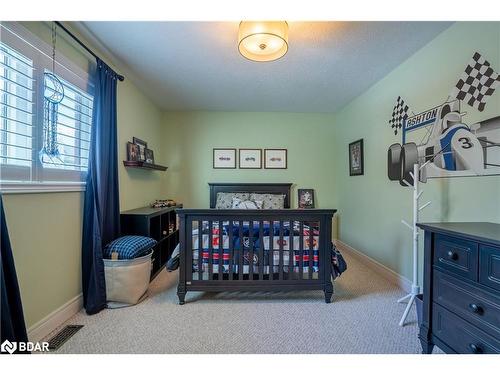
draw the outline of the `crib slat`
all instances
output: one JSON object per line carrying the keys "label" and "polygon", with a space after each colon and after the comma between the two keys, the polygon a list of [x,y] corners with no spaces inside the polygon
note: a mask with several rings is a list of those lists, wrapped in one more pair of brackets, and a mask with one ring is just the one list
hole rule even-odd
{"label": "crib slat", "polygon": [[263,225],[263,221],[259,221],[259,257],[258,261],[259,275],[259,280],[263,280],[264,261],[263,260],[264,250],[264,246]]}
{"label": "crib slat", "polygon": [[279,224],[279,280],[283,280],[283,272],[284,264],[283,253],[284,249],[283,242],[283,221],[280,221]]}
{"label": "crib slat", "polygon": [[209,234],[208,235],[208,254],[209,258],[208,259],[208,273],[209,271],[208,278],[209,280],[213,280],[213,248],[212,244],[213,238],[213,223],[212,221],[208,221]]}
{"label": "crib slat", "polygon": [[293,221],[289,221],[289,252],[288,250],[289,257],[288,262],[289,260],[288,269],[288,280],[292,280],[293,279],[293,275],[294,267],[293,269],[294,255],[294,246],[293,242],[294,238],[293,227]]}
{"label": "crib slat", "polygon": [[272,281],[274,277],[273,273],[274,269],[274,221],[269,221],[269,250],[268,254],[269,262],[268,260],[269,268],[269,281],[273,282]]}
{"label": "crib slat", "polygon": [[243,261],[244,253],[243,232],[243,221],[238,221],[239,225],[239,234],[240,244],[238,262],[239,260],[238,269],[238,280],[241,281],[243,280],[243,266],[244,262]]}
{"label": "crib slat", "polygon": [[309,274],[308,278],[311,280],[312,279],[313,269],[313,252],[314,246],[313,239],[314,241],[313,234],[313,222],[310,222],[309,225],[309,260],[308,264],[309,266],[308,268]]}
{"label": "crib slat", "polygon": [[198,280],[203,280],[203,223],[200,219],[198,222],[198,274],[199,272]]}
{"label": "crib slat", "polygon": [[229,266],[229,280],[233,280],[233,258],[234,254],[233,239],[233,220],[229,221],[229,230],[228,236],[229,260],[228,259]]}
{"label": "crib slat", "polygon": [[252,219],[249,223],[249,254],[248,259],[249,257],[248,276],[249,280],[253,280],[253,274],[254,270],[252,269],[254,268],[253,261],[254,254],[253,233],[253,221]]}
{"label": "crib slat", "polygon": [[219,235],[219,260],[218,279],[219,281],[223,281],[224,270],[223,267],[224,260],[223,259],[223,251],[224,253],[223,246],[223,221],[218,221]]}
{"label": "crib slat", "polygon": [[299,279],[302,280],[303,278],[303,266],[304,246],[304,239],[303,234],[304,226],[302,221],[300,221],[299,228]]}

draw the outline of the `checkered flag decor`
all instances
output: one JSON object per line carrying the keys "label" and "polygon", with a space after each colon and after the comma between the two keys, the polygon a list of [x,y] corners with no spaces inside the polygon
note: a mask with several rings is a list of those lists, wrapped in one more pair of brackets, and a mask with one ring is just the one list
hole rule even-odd
{"label": "checkered flag decor", "polygon": [[394,134],[397,135],[399,129],[401,129],[405,120],[408,118],[409,107],[399,95],[393,108],[392,117],[389,121],[389,123],[394,130]]}
{"label": "checkered flag decor", "polygon": [[481,111],[485,108],[486,102],[494,92],[500,81],[499,75],[491,68],[490,64],[480,53],[476,52],[468,64],[465,70],[457,83],[450,93],[451,97],[456,98]]}

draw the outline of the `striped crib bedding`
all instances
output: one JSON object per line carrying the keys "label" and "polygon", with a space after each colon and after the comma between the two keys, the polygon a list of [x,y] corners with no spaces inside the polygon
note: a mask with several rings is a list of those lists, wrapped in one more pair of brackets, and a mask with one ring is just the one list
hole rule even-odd
{"label": "striped crib bedding", "polygon": [[[233,222],[231,226],[228,222],[223,222],[222,228],[219,228],[218,223],[212,223],[210,230],[208,222],[202,222],[201,232],[198,227],[192,231],[193,280],[196,280],[207,275],[211,266],[213,274],[218,274],[220,265],[224,274],[239,272],[239,265],[242,264],[243,274],[262,271],[264,275],[279,272],[279,265],[281,260],[284,273],[294,273],[308,275],[311,267],[311,276],[314,280],[318,277],[319,265],[319,230],[317,226],[300,224],[296,222],[286,222],[280,227],[279,222],[265,222],[261,225],[257,222],[246,222],[240,226],[238,222]],[[222,262],[220,262],[220,246],[222,242]],[[230,241],[232,241],[232,250],[230,250]],[[240,263],[240,253],[243,257]],[[201,251],[200,250],[200,237],[201,239]],[[232,267],[229,260],[232,259]],[[201,273],[199,267],[203,267]],[[199,260],[201,252],[201,263]],[[301,237],[303,242],[301,246]]]}

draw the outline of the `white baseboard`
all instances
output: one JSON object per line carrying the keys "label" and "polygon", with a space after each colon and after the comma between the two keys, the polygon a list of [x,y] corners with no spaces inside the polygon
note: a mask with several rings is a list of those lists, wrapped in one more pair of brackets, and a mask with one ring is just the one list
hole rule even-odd
{"label": "white baseboard", "polygon": [[30,341],[35,342],[40,341],[54,330],[65,322],[78,312],[83,308],[83,297],[81,293],[51,313],[47,316],[36,323],[28,329],[28,336]]}
{"label": "white baseboard", "polygon": [[391,269],[368,256],[367,255],[337,239],[335,241],[336,245],[341,252],[345,252],[354,257],[364,264],[366,266],[370,268],[379,274],[390,282],[397,285],[406,292],[410,294],[411,290],[412,283],[410,280]]}

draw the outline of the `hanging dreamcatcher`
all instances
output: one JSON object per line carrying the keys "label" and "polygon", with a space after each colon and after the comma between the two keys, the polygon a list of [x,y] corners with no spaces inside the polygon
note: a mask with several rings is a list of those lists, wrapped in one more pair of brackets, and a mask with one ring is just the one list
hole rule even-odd
{"label": "hanging dreamcatcher", "polygon": [[44,72],[44,112],[43,135],[43,147],[40,153],[40,159],[43,161],[44,156],[47,156],[52,162],[55,158],[60,159],[60,155],[58,147],[57,135],[58,113],[58,104],[64,99],[64,89],[63,85],[59,79],[55,74],[56,56],[56,26],[54,22],[52,25],[52,72]]}

